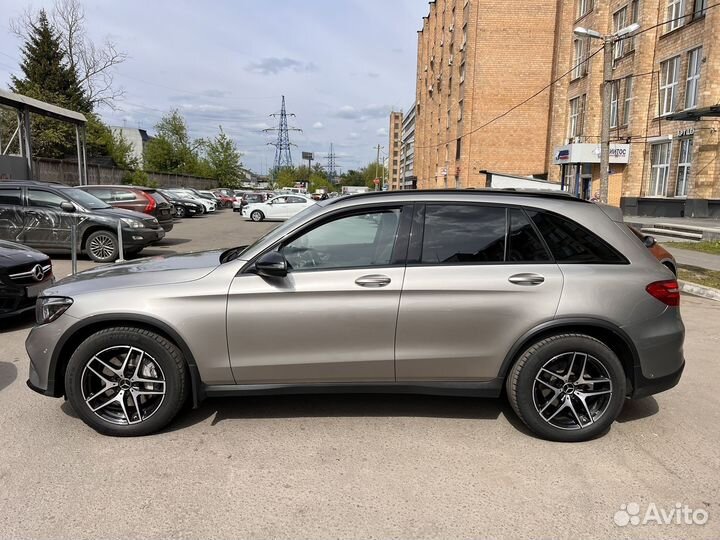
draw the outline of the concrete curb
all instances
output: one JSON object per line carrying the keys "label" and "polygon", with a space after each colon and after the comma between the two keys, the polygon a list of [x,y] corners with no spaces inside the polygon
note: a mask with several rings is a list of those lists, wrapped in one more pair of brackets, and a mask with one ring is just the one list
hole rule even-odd
{"label": "concrete curb", "polygon": [[716,301],[720,301],[720,290],[685,281],[679,280],[680,290],[683,292],[697,296],[711,299]]}

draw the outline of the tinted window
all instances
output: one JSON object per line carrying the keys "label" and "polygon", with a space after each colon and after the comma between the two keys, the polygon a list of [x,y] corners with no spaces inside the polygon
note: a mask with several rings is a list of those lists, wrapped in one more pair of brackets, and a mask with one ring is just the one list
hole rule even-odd
{"label": "tinted window", "polygon": [[625,263],[625,259],[602,239],[580,225],[570,220],[557,215],[543,212],[531,211],[527,213],[538,228],[544,238],[557,262],[564,263],[587,263],[592,264]]}
{"label": "tinted window", "polygon": [[5,205],[22,205],[21,194],[21,188],[0,188],[0,204]]}
{"label": "tinted window", "polygon": [[506,217],[506,208],[475,205],[427,205],[425,212],[425,225],[421,261],[425,264],[456,263],[485,263],[500,262],[504,260]]}
{"label": "tinted window", "polygon": [[88,188],[87,191],[90,194],[104,201],[108,201],[112,200],[112,192],[110,188]]}
{"label": "tinted window", "polygon": [[291,196],[287,198],[287,202],[290,203],[294,203],[305,204],[307,200],[301,197],[294,196]]}
{"label": "tinted window", "polygon": [[385,210],[344,217],[322,224],[292,241],[281,249],[292,269],[321,269],[377,266],[390,264],[396,234],[399,223],[400,209]]}
{"label": "tinted window", "polygon": [[138,196],[133,190],[113,189],[112,194],[112,200],[116,202],[126,202],[133,201],[137,200]]}
{"label": "tinted window", "polygon": [[508,240],[508,247],[506,260],[509,262],[549,262],[551,259],[530,221],[523,211],[519,209],[510,209],[510,224]]}
{"label": "tinted window", "polygon": [[167,204],[168,200],[164,198],[164,196],[157,192],[144,192],[147,194],[151,197],[159,204]]}
{"label": "tinted window", "polygon": [[28,202],[29,206],[52,208],[60,208],[61,203],[70,201],[67,199],[51,192],[41,190],[29,189],[28,192]]}
{"label": "tinted window", "polygon": [[97,209],[110,208],[107,204],[91,194],[77,188],[68,188],[63,190],[63,194],[67,196],[87,209]]}

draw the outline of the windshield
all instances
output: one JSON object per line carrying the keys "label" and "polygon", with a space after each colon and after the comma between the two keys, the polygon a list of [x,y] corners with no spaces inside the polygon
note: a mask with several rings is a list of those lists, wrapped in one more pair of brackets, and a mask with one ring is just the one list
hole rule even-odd
{"label": "windshield", "polygon": [[244,253],[267,241],[273,241],[281,238],[296,227],[297,224],[308,219],[314,215],[320,213],[328,203],[326,200],[309,206],[305,209],[290,218],[281,225],[260,238],[250,245],[233,248],[224,252],[221,258],[221,263],[229,262],[238,258]]}
{"label": "windshield", "polygon": [[62,193],[72,200],[89,210],[106,209],[111,207],[101,200],[94,196],[82,190],[75,188],[64,189]]}

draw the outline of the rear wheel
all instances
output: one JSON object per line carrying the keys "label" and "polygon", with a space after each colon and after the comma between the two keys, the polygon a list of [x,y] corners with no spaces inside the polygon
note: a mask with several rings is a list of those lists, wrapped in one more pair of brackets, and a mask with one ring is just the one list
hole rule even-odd
{"label": "rear wheel", "polygon": [[185,364],[181,353],[175,345],[159,335],[144,329],[129,327],[117,327],[101,330],[87,338],[74,352],[68,364],[65,377],[65,387],[68,399],[75,410],[84,422],[100,433],[118,436],[133,436],[149,434],[163,428],[175,416],[186,399],[189,391]]}
{"label": "rear wheel", "polygon": [[264,219],[264,215],[261,211],[257,210],[254,210],[250,215],[252,221],[256,222],[260,222]]}
{"label": "rear wheel", "polygon": [[181,206],[177,206],[176,209],[175,214],[177,218],[184,218],[186,214],[186,210],[185,208]]}
{"label": "rear wheel", "polygon": [[85,244],[85,251],[92,260],[96,262],[105,263],[114,261],[118,256],[118,242],[116,234],[112,232],[104,230],[100,230],[92,233],[87,237]]}
{"label": "rear wheel", "polygon": [[580,334],[564,334],[546,338],[528,348],[513,366],[506,382],[507,394],[512,407],[521,420],[537,435],[546,439],[565,442],[584,441],[599,435],[606,431],[621,411],[626,392],[626,377],[620,361],[611,349],[595,338]]}

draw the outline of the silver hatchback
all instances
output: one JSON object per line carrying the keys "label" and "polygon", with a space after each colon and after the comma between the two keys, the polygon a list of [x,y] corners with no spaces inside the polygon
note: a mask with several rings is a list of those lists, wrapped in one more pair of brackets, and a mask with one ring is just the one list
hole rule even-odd
{"label": "silver hatchback", "polygon": [[[580,441],[605,433],[618,415],[625,399],[641,397],[676,386],[682,372],[684,328],[680,315],[678,283],[624,224],[618,210],[555,193],[484,191],[418,191],[371,194],[331,199],[310,207],[250,246],[99,267],[58,282],[37,301],[37,323],[25,343],[31,362],[28,386],[47,396],[66,396],[83,421],[101,433],[120,436],[144,435],[165,427],[189,398],[196,407],[206,397],[257,393],[392,392],[498,397],[504,389],[515,412],[535,434],[555,441]],[[326,331],[321,339],[307,328],[307,320]]]}

